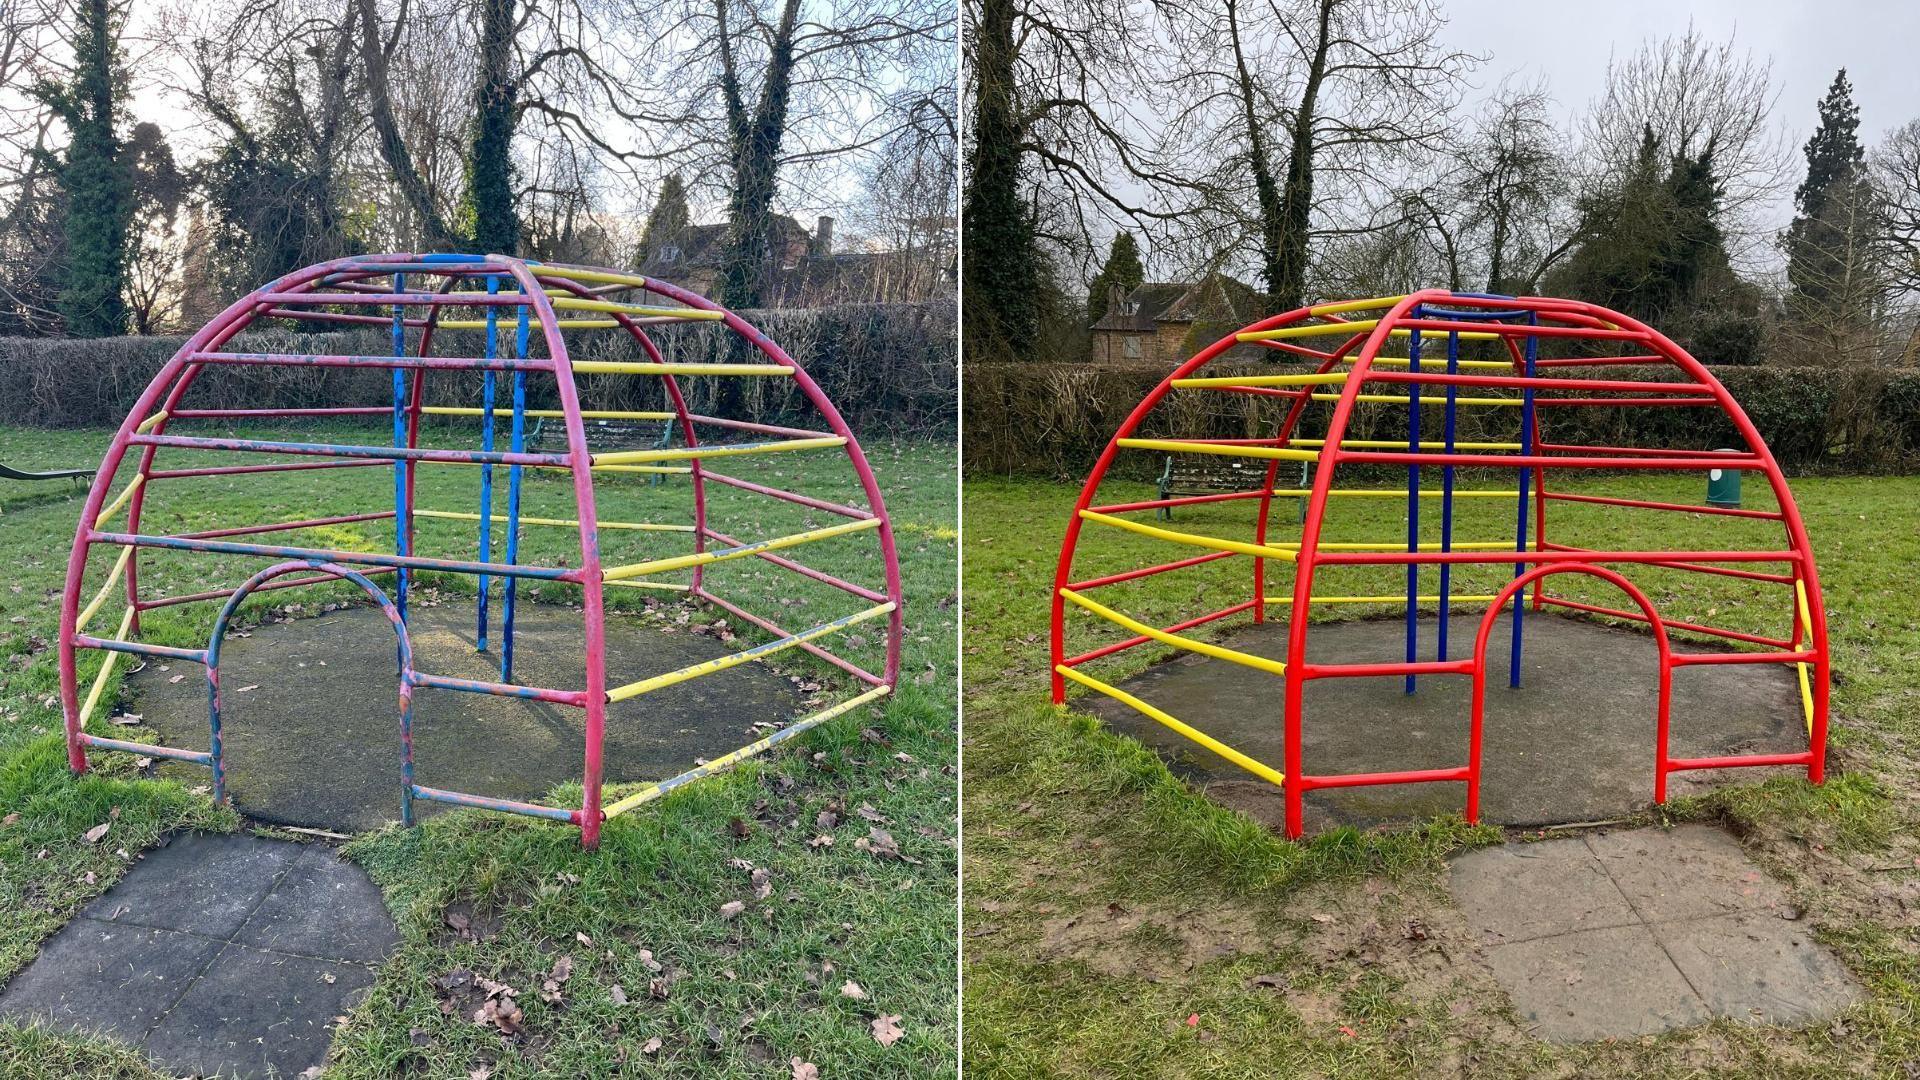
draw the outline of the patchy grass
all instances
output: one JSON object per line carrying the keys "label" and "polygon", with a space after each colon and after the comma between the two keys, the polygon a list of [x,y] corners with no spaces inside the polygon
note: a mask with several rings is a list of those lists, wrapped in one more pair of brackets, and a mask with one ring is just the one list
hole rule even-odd
{"label": "patchy grass", "polygon": [[[421,828],[365,835],[347,848],[384,888],[404,941],[336,1035],[328,1077],[461,1076],[485,1066],[497,1077],[620,1075],[785,1076],[795,1056],[838,1076],[952,1075],[957,1035],[955,990],[957,526],[951,445],[881,440],[867,444],[895,521],[908,600],[902,687],[881,709],[858,710],[737,771],[689,786],[607,826],[598,853],[580,852],[574,828],[472,810],[438,815]],[[237,829],[242,823],[195,787],[147,777],[127,755],[100,754],[97,771],[76,780],[66,772],[56,680],[57,599],[83,490],[64,482],[0,485],[0,554],[8,563],[0,597],[0,806],[21,814],[0,829],[0,979],[30,961],[40,943],[169,829]],[[374,510],[391,504],[391,469],[371,468],[199,479],[152,497],[143,529],[174,532]],[[714,589],[795,629],[845,614],[860,602],[750,558],[710,568]],[[0,1024],[0,1076],[156,1076],[107,1043]],[[749,540],[826,524],[838,519],[727,489],[709,494],[715,527]],[[644,478],[613,478],[599,487],[601,520],[687,521],[691,497],[683,477],[653,486]],[[828,454],[788,454],[729,471],[839,501],[861,501],[843,460]],[[23,469],[97,460],[108,433],[0,428],[0,459]],[[192,592],[238,581],[250,559],[162,554],[141,558],[141,588],[150,595]],[[473,1024],[458,972],[514,986],[525,1020],[513,1035]],[[870,536],[812,544],[802,561],[858,582],[880,580]],[[356,590],[335,585],[255,596],[242,620],[296,615],[333,602],[361,602]],[[420,506],[472,511],[476,476],[470,468],[421,469]],[[143,629],[147,640],[202,645],[214,612],[199,605],[152,612]],[[287,535],[291,544],[391,550],[390,522],[361,522]],[[685,551],[684,533],[602,533],[608,563]],[[417,550],[459,559],[477,554],[474,523],[420,520]],[[568,482],[540,475],[527,481],[526,516],[572,517]],[[577,561],[577,543],[566,529],[527,529],[522,561]],[[621,589],[609,605],[673,616],[671,600]],[[845,637],[849,658],[877,670],[883,635]],[[384,442],[383,432],[326,426],[303,433],[321,441]],[[542,1001],[540,985],[563,955],[573,967],[557,1002]],[[578,590],[551,584],[522,589],[535,602],[568,603]],[[835,669],[789,652],[782,668],[822,679]],[[871,1031],[879,1016],[898,1016],[903,1038],[883,1047]],[[892,835],[900,857],[856,847],[874,828]],[[440,588],[473,592],[471,578],[421,575]],[[98,845],[81,835],[106,820],[113,826]],[[455,445],[455,433],[437,427],[424,442]],[[550,793],[560,803],[579,800],[577,783]],[[851,979],[865,996],[841,993]]]}
{"label": "patchy grass", "polygon": [[[1047,701],[1048,592],[1075,488],[1030,480],[969,480],[964,487],[965,553],[965,1069],[968,1076],[1728,1076],[1909,1075],[1920,1054],[1911,1015],[1920,1004],[1920,884],[1915,755],[1920,693],[1911,665],[1920,653],[1920,604],[1897,568],[1920,565],[1920,477],[1798,479],[1793,486],[1819,556],[1836,668],[1830,782],[1817,789],[1790,777],[1737,786],[1644,814],[1639,824],[1701,819],[1726,823],[1789,888],[1820,934],[1858,974],[1872,996],[1835,1023],[1804,1031],[1723,1022],[1655,1038],[1562,1047],[1527,1038],[1473,951],[1474,942],[1441,886],[1445,855],[1504,835],[1444,819],[1411,829],[1334,832],[1291,844],[1191,791],[1142,745]],[[1653,546],[1767,543],[1766,523],[1557,503],[1548,510],[1555,540]],[[1103,601],[1161,626],[1245,598],[1249,563],[1232,559],[1103,589]],[[1785,631],[1784,607],[1734,579],[1657,572],[1635,575],[1663,614],[1768,634]],[[1170,559],[1166,544],[1090,526],[1075,572],[1081,578]],[[1348,500],[1328,527],[1334,541],[1404,537],[1403,507],[1389,500]],[[1698,499],[1698,478],[1612,477],[1588,481],[1585,490],[1679,503]],[[1511,505],[1467,500],[1460,506],[1456,537],[1477,540],[1512,536]],[[1231,506],[1181,509],[1172,528],[1250,539],[1249,516]],[[1172,653],[1151,644],[1099,662],[1101,677],[1122,678]],[[1321,577],[1316,592],[1394,593],[1361,570]],[[1621,607],[1605,583],[1561,575],[1557,593]],[[1455,570],[1456,593],[1493,592],[1508,569]],[[1102,489],[1103,501],[1152,497],[1150,486],[1115,482]],[[1073,622],[1076,651],[1102,641],[1093,618]],[[1361,618],[1387,611],[1354,605],[1316,611],[1315,618]],[[1749,484],[1747,505],[1766,508],[1771,497]]]}

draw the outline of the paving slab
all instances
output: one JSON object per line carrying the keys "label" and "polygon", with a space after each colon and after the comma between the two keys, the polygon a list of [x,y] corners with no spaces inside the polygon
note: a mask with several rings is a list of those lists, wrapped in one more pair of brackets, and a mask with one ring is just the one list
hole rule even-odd
{"label": "paving slab", "polygon": [[349,1010],[349,1000],[371,985],[374,973],[365,966],[255,950],[229,944],[205,976],[195,981],[147,1038],[143,1048],[174,1070],[191,1070],[205,1075],[294,1077],[308,1067],[323,1061],[331,1039],[333,1018]]}
{"label": "paving slab", "polygon": [[1474,924],[1489,945],[1597,929],[1638,925],[1641,921],[1626,898],[1584,844],[1576,839],[1484,848],[1455,858],[1449,866],[1449,886],[1460,906],[1473,916]]}
{"label": "paving slab", "polygon": [[1832,1015],[1859,1000],[1863,990],[1842,962],[1816,941],[1779,884],[1746,856],[1733,836],[1704,825],[1673,828],[1606,832],[1478,850],[1451,860],[1448,887],[1481,941],[1486,962],[1511,997],[1514,1008],[1540,1037],[1557,1042],[1632,1037],[1688,1026],[1715,1017],[1802,1026]]}
{"label": "paving slab", "polygon": [[1551,1041],[1568,1042],[1646,1035],[1708,1021],[1712,1015],[1647,927],[1640,924],[1576,932],[1488,948],[1487,960],[1512,997],[1516,1009],[1537,1036]]}
{"label": "paving slab", "polygon": [[1767,913],[1750,912],[1704,919],[1655,924],[1650,929],[1713,1013],[1738,1020],[1793,1025],[1805,1025],[1849,1007],[1863,995],[1860,987],[1840,961],[1816,942],[1804,925]]}
{"label": "paving slab", "polygon": [[290,1077],[325,1060],[333,1018],[351,1009],[399,938],[378,891],[366,875],[327,846],[296,844],[258,837],[187,834],[148,855],[80,915],[44,943],[37,958],[0,990],[0,1015],[94,1032],[140,1046],[168,1073],[232,1077]]}
{"label": "paving slab", "polygon": [[233,936],[299,853],[298,845],[273,843],[245,835],[187,834],[147,854],[121,881],[82,910],[83,915],[105,921],[175,930],[221,939]]}
{"label": "paving slab", "polygon": [[[1524,620],[1523,686],[1508,687],[1510,619],[1497,618],[1490,649],[1483,747],[1481,817],[1488,823],[1521,826],[1606,820],[1628,816],[1651,805],[1657,681],[1656,645],[1647,634],[1552,613],[1529,614]],[[1471,681],[1463,677],[1424,677],[1410,696],[1397,676],[1313,679],[1304,690],[1303,756],[1307,772],[1318,775],[1462,766],[1467,762]],[[1678,671],[1673,679],[1672,752],[1678,757],[1805,750],[1805,731],[1795,674],[1789,665],[1699,665]],[[1281,681],[1276,675],[1213,657],[1185,653],[1119,682],[1117,686],[1242,752],[1278,767],[1285,760]],[[1278,829],[1283,824],[1284,804],[1277,790],[1118,702],[1090,692],[1074,704],[1163,754],[1173,770],[1215,800]],[[1465,793],[1459,782],[1316,789],[1306,795],[1306,829],[1407,823],[1463,812]],[[1403,661],[1406,625],[1399,619],[1364,619],[1315,625],[1307,640],[1309,662]],[[1280,621],[1245,627],[1221,640],[1230,648],[1283,661],[1287,647],[1287,624]],[[1793,770],[1747,768],[1673,774],[1669,794],[1676,797]],[[1452,618],[1451,657],[1470,649],[1478,618]],[[1430,615],[1418,620],[1422,656],[1433,658],[1438,619]],[[1679,653],[1697,647],[1676,642]]]}

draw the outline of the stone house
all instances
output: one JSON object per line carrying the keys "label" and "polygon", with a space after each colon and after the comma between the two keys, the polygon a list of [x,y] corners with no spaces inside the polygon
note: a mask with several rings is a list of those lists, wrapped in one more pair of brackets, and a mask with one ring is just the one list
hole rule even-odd
{"label": "stone house", "polygon": [[1221,335],[1252,322],[1264,314],[1259,291],[1228,275],[1212,272],[1191,283],[1143,283],[1124,295],[1117,287],[1109,294],[1107,310],[1092,326],[1092,360],[1097,363],[1141,362],[1159,364],[1178,364]]}

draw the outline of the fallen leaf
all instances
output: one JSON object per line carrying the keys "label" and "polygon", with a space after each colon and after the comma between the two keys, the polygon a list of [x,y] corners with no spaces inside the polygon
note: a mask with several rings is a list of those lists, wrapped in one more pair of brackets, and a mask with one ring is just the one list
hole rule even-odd
{"label": "fallen leaf", "polygon": [[1286,989],[1288,984],[1285,976],[1275,973],[1258,975],[1248,981],[1248,987],[1253,988]]}
{"label": "fallen leaf", "polygon": [[867,1000],[868,994],[856,981],[849,979],[843,985],[840,990],[842,996],[857,1000]]}
{"label": "fallen leaf", "polygon": [[468,1075],[468,1080],[490,1080],[493,1070],[491,1066],[484,1065],[473,1068]]}
{"label": "fallen leaf", "polygon": [[642,1048],[642,1052],[649,1055],[658,1053],[663,1047],[663,1041],[659,1036],[655,1036],[648,1039]]}
{"label": "fallen leaf", "polygon": [[237,688],[236,692],[241,693],[248,692],[259,688],[259,684],[251,684]]}
{"label": "fallen leaf", "polygon": [[105,837],[111,827],[111,822],[104,822],[86,831],[83,835],[84,841],[89,844],[95,844]]}
{"label": "fallen leaf", "polygon": [[0,826],[11,826],[15,824],[20,820],[21,815],[18,811],[7,814],[4,818],[0,818]]}
{"label": "fallen leaf", "polygon": [[823,832],[832,831],[838,824],[838,816],[832,809],[826,809],[819,812],[816,817],[816,828]]}
{"label": "fallen leaf", "polygon": [[822,834],[811,838],[808,842],[809,848],[815,848],[832,847],[835,841],[833,836],[826,834]]}
{"label": "fallen leaf", "polygon": [[628,997],[622,986],[615,984],[610,987],[609,995],[612,1001],[617,1005],[626,1005],[628,1002]]}
{"label": "fallen leaf", "polygon": [[819,1080],[820,1075],[817,1066],[796,1056],[790,1060],[791,1074],[791,1080]]}
{"label": "fallen leaf", "polygon": [[772,890],[770,879],[770,872],[763,868],[752,870],[751,879],[757,899],[764,899],[768,897]]}
{"label": "fallen leaf", "polygon": [[723,904],[719,910],[723,918],[730,919],[737,917],[744,911],[745,903],[735,900]]}
{"label": "fallen leaf", "polygon": [[904,1032],[900,1024],[901,1017],[896,1014],[884,1014],[871,1021],[871,1031],[874,1039],[884,1047],[889,1047],[903,1037]]}

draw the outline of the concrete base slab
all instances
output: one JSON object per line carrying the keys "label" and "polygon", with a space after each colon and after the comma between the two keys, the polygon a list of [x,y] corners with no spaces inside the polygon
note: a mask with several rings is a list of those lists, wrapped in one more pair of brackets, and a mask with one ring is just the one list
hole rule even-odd
{"label": "concrete base slab", "polygon": [[[399,817],[402,780],[393,629],[377,608],[359,606],[228,636],[221,663],[224,753],[229,794],[238,809],[264,821],[339,830],[372,830]],[[415,690],[414,736],[416,780],[426,786],[524,801],[542,801],[556,784],[582,779],[585,713],[572,706],[435,689]],[[801,711],[802,698],[789,681],[757,661],[608,706],[603,771],[609,783],[665,778],[757,739],[753,721],[787,719]],[[429,605],[417,599],[408,614],[417,670],[456,678],[499,681],[499,607],[493,605],[490,652],[477,652],[475,605],[459,598]],[[629,616],[607,618],[608,681],[615,685],[702,662],[748,646]],[[575,690],[584,684],[582,616],[570,607],[521,603],[516,612],[515,679],[523,684]],[[167,745],[204,750],[209,741],[205,680],[198,664],[151,664],[126,679],[133,705]],[[162,771],[192,783],[206,783],[207,770],[192,764],[162,763]],[[419,802],[416,814],[442,812],[439,804]]]}
{"label": "concrete base slab", "polygon": [[1844,965],[1816,941],[1785,900],[1784,889],[1744,856],[1731,836],[1706,826],[1684,826],[1671,830],[1640,830],[1482,849],[1456,857],[1449,868],[1449,889],[1485,944],[1484,958],[1537,1035],[1554,1042],[1630,1037],[1693,1025],[1716,1016],[1756,1022],[1802,1025],[1830,1016],[1857,1001],[1863,991]]}
{"label": "concrete base slab", "polygon": [[[1482,821],[1514,826],[1605,820],[1629,815],[1651,805],[1657,672],[1655,645],[1646,634],[1549,613],[1530,613],[1523,621],[1522,687],[1508,688],[1510,620],[1502,615],[1491,636],[1482,769]],[[1305,769],[1311,776],[1457,766],[1467,763],[1471,681],[1463,676],[1423,676],[1410,696],[1397,677],[1312,679],[1305,688],[1302,745]],[[1671,751],[1677,757],[1805,750],[1806,740],[1795,674],[1785,665],[1700,666],[1678,670],[1674,676]],[[1232,662],[1190,654],[1158,664],[1116,685],[1253,758],[1281,768],[1285,760],[1282,678]],[[1174,769],[1214,799],[1278,828],[1285,820],[1282,793],[1118,702],[1090,693],[1075,704],[1164,754]],[[1464,784],[1428,783],[1315,790],[1306,796],[1308,830],[1417,821],[1464,810]],[[1405,623],[1397,618],[1317,624],[1307,638],[1309,662],[1404,661]],[[1285,622],[1249,626],[1222,641],[1230,648],[1274,659],[1286,658]],[[1755,781],[1780,770],[1742,769],[1673,774],[1669,795],[1694,794],[1725,783]],[[1471,649],[1478,619],[1454,616],[1449,654],[1456,659]],[[1430,615],[1419,622],[1420,656],[1433,659],[1438,619]]]}
{"label": "concrete base slab", "polygon": [[292,1077],[324,1060],[334,1017],[348,1011],[374,978],[374,969],[398,944],[398,934],[375,886],[329,847],[300,845],[254,837],[188,835],[149,855],[124,878],[43,945],[37,958],[0,991],[0,1015],[112,1036],[143,1047],[168,1074]]}

